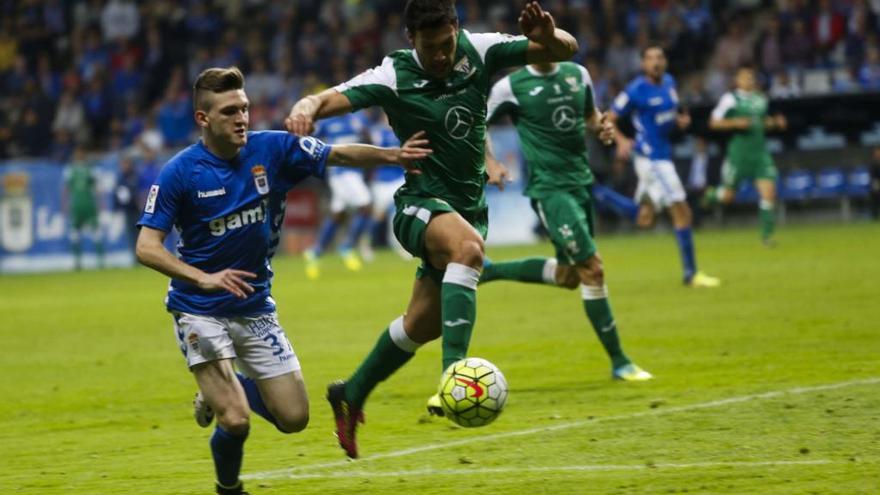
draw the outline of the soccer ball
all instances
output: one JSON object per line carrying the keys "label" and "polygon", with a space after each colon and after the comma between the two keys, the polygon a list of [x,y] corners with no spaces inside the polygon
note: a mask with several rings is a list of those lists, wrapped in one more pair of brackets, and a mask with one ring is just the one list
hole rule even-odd
{"label": "soccer ball", "polygon": [[497,367],[485,359],[470,357],[451,364],[444,372],[441,379],[439,393],[441,404],[446,416],[452,421],[464,427],[473,427],[484,426],[494,421],[502,411],[508,397],[508,386],[505,378]]}

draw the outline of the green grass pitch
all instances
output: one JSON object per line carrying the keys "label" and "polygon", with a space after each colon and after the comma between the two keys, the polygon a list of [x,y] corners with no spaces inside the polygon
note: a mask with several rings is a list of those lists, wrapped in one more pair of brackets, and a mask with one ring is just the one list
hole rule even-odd
{"label": "green grass pitch", "polygon": [[[439,344],[427,344],[404,369],[376,389],[366,407],[367,425],[360,430],[361,461],[347,462],[333,439],[331,413],[322,396],[328,381],[349,375],[388,323],[403,310],[416,266],[385,253],[358,274],[346,273],[336,257],[326,258],[321,281],[307,282],[298,259],[284,258],[276,262],[276,295],[282,321],[303,364],[311,399],[311,423],[305,432],[285,437],[255,416],[245,455],[246,486],[253,494],[414,493],[568,494],[763,493],[877,494],[880,489],[880,229],[877,224],[794,227],[781,230],[778,249],[763,249],[754,230],[707,231],[696,236],[700,268],[723,279],[722,289],[690,290],[680,286],[678,255],[671,235],[634,235],[600,238],[613,306],[627,353],[658,378],[645,384],[611,383],[609,365],[582,311],[578,292],[500,282],[479,289],[479,317],[469,354],[490,359],[503,370],[512,388],[506,410],[494,424],[482,429],[463,429],[424,414],[425,399],[435,390],[440,373]],[[0,446],[0,492],[20,494],[211,494],[213,470],[207,443],[210,430],[199,429],[192,420],[190,401],[195,388],[179,352],[162,300],[167,281],[161,275],[143,269],[31,276],[0,276]],[[549,244],[489,250],[496,260],[552,252]]]}

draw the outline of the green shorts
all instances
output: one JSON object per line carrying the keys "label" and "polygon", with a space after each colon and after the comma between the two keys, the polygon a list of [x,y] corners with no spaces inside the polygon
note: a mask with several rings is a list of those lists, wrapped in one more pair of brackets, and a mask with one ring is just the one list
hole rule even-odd
{"label": "green shorts", "polygon": [[556,250],[556,257],[560,264],[571,264],[582,263],[591,257],[598,251],[593,239],[595,215],[592,198],[588,186],[584,188],[558,192],[532,199],[532,206],[547,231]]}
{"label": "green shorts", "polygon": [[423,261],[417,272],[417,278],[428,276],[438,284],[442,281],[444,270],[440,270],[430,265],[426,259],[425,244],[425,235],[428,224],[433,216],[444,213],[457,212],[476,229],[484,240],[488,231],[488,209],[484,207],[473,213],[467,214],[457,211],[447,202],[438,198],[428,198],[416,196],[395,195],[396,212],[393,219],[393,230],[396,237],[404,249],[415,257],[421,258]]}
{"label": "green shorts", "polygon": [[87,228],[95,229],[98,225],[98,214],[95,208],[87,205],[85,206],[79,206],[75,205],[71,208],[70,219],[72,228],[76,230]]}
{"label": "green shorts", "polygon": [[754,157],[743,160],[737,160],[732,157],[728,156],[725,160],[722,166],[721,185],[728,188],[735,189],[742,181],[769,180],[775,181],[779,175],[772,158],[769,154],[765,153]]}

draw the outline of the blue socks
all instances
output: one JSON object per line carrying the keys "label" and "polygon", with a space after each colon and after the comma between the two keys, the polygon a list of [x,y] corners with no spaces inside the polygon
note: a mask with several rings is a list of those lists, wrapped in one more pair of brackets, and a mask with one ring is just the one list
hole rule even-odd
{"label": "blue socks", "polygon": [[363,233],[371,228],[373,222],[370,214],[360,213],[352,219],[347,236],[343,244],[340,245],[340,250],[345,251],[355,247]]}
{"label": "blue socks", "polygon": [[236,436],[228,432],[217,426],[210,440],[210,444],[215,466],[217,481],[222,487],[229,488],[235,488],[239,483],[239,476],[241,469],[243,453],[243,446],[247,437],[247,433],[241,436]]}
{"label": "blue socks", "polygon": [[618,215],[631,221],[635,221],[637,217],[639,209],[639,205],[631,198],[621,194],[610,188],[596,183],[592,187],[592,195],[595,201],[600,205],[612,211]]}
{"label": "blue socks", "polygon": [[675,229],[675,234],[682,260],[684,281],[688,282],[696,272],[696,266],[693,240],[691,227],[680,229]]}
{"label": "blue socks", "polygon": [[328,218],[322,225],[319,231],[317,242],[313,248],[314,255],[318,257],[326,250],[327,246],[331,243],[335,236],[338,225],[332,218]]}
{"label": "blue socks", "polygon": [[245,392],[251,412],[252,411],[265,419],[269,422],[278,427],[276,419],[274,417],[269,411],[262,399],[258,388],[256,382],[240,373],[235,373],[238,379]]}

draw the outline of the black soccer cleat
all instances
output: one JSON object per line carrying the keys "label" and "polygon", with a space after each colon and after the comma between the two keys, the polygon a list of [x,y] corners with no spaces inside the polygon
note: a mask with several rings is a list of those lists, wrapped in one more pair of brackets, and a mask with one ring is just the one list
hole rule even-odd
{"label": "black soccer cleat", "polygon": [[224,487],[218,483],[216,485],[216,493],[219,495],[249,495],[249,493],[243,490],[243,484],[239,481],[238,485],[232,488],[228,488]]}
{"label": "black soccer cleat", "polygon": [[351,406],[346,399],[345,394],[345,382],[341,381],[337,381],[328,385],[327,394],[327,399],[332,408],[336,425],[336,435],[340,446],[345,452],[347,456],[353,459],[358,457],[358,452],[356,440],[356,429],[358,423],[364,423],[364,415],[362,410]]}

